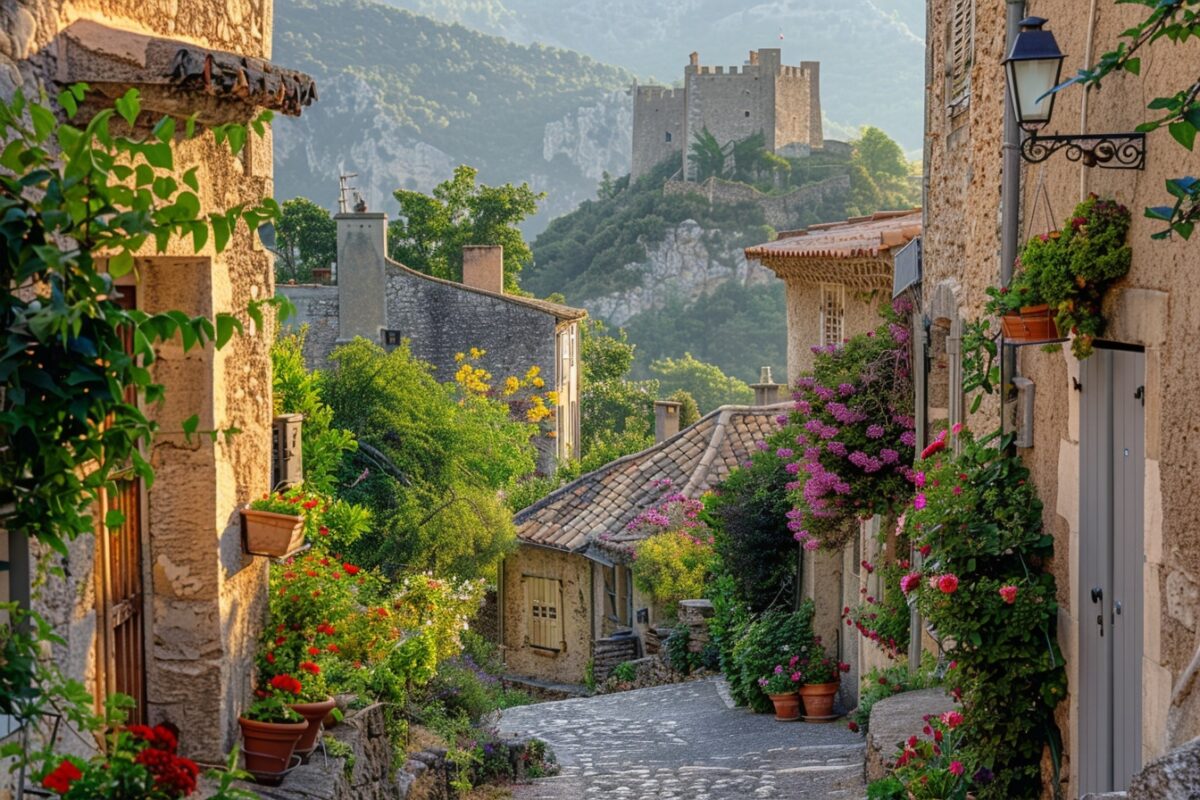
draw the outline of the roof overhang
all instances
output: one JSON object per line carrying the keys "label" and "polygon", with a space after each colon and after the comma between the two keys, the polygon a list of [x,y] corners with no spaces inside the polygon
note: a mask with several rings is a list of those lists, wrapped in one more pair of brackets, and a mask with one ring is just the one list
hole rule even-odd
{"label": "roof overhang", "polygon": [[318,98],[314,80],[306,74],[276,66],[268,60],[205,48],[188,42],[115,29],[90,20],[77,20],[62,32],[59,40],[56,82],[66,85],[83,81],[109,99],[120,97],[130,88],[138,90],[142,109],[158,114],[185,118],[195,114],[198,122],[209,125],[249,121],[263,108],[294,117]]}

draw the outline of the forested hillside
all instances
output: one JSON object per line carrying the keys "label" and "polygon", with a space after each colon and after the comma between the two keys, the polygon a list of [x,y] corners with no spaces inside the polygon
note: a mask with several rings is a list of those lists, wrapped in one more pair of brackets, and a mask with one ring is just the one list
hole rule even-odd
{"label": "forested hillside", "polygon": [[[276,186],[281,200],[303,194],[330,208],[336,202],[338,172],[354,171],[372,206],[391,211],[390,192],[397,188],[429,190],[463,163],[477,167],[486,182],[528,181],[549,193],[548,210],[566,211],[593,192],[599,166],[620,169],[630,133],[617,120],[596,120],[585,133],[595,138],[591,160],[612,160],[604,165],[576,163],[568,154],[546,156],[547,125],[569,121],[629,86],[633,74],[570,51],[537,45],[524,46],[366,0],[281,0],[276,5],[275,60],[314,75],[321,99],[298,121],[288,120],[277,126]],[[605,114],[619,117],[619,106]]]}

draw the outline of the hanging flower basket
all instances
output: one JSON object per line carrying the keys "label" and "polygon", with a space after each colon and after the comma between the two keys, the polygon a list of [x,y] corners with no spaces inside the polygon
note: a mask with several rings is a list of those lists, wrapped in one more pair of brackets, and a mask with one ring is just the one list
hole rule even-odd
{"label": "hanging flower basket", "polygon": [[241,511],[243,528],[244,548],[247,554],[277,558],[288,556],[300,550],[304,546],[305,532],[305,517],[301,515],[291,515],[248,508]]}
{"label": "hanging flower basket", "polygon": [[1036,343],[1057,341],[1061,339],[1055,323],[1054,315],[1047,303],[1038,305],[1021,307],[1019,313],[1002,315],[1001,321],[1004,338],[1010,343]]}

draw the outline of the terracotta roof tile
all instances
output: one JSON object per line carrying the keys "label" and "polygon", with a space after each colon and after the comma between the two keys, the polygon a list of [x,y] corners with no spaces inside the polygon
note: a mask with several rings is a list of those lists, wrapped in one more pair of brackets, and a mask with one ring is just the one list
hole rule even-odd
{"label": "terracotta roof tile", "polygon": [[881,253],[904,245],[921,233],[921,209],[912,210],[879,212],[870,216],[855,218],[840,222],[815,225],[803,230],[780,233],[775,241],[746,248],[745,254],[748,259],[761,259],[765,257],[802,259],[807,258],[837,258],[878,257]]}
{"label": "terracotta roof tile", "polygon": [[516,515],[518,538],[527,542],[570,551],[582,550],[606,532],[616,543],[632,542],[636,537],[625,531],[630,521],[662,496],[662,490],[653,486],[651,482],[670,477],[674,490],[693,498],[712,487],[749,456],[756,440],[773,428],[773,417],[790,407],[790,402],[771,406],[727,406],[714,411],[670,439],[641,452],[620,458],[562,487]]}

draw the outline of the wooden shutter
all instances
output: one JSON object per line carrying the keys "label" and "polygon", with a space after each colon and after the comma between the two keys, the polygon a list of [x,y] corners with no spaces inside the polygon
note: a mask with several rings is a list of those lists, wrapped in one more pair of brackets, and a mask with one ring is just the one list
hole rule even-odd
{"label": "wooden shutter", "polygon": [[528,602],[529,616],[528,639],[531,646],[542,649],[557,651],[562,650],[561,591],[561,582],[555,579],[526,576],[525,581]]}
{"label": "wooden shutter", "polygon": [[845,337],[844,327],[845,305],[845,299],[844,286],[837,284],[820,284],[820,335],[819,344],[823,346],[831,344],[837,345],[842,343]]}
{"label": "wooden shutter", "polygon": [[947,105],[952,112],[964,106],[970,95],[970,74],[974,53],[974,0],[953,0],[951,7],[951,16],[948,22],[947,46],[946,55]]}

